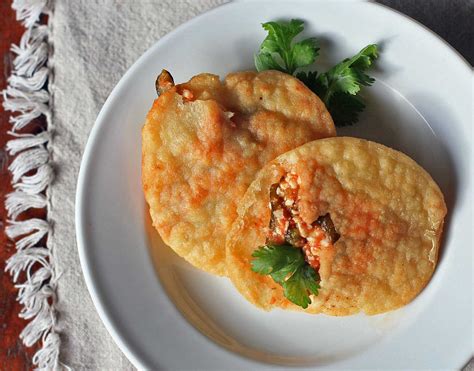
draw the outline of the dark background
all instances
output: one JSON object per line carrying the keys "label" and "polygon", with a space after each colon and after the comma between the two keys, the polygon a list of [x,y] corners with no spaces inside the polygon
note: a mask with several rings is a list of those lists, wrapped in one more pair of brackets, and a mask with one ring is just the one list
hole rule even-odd
{"label": "dark background", "polygon": [[[26,349],[17,337],[27,322],[17,317],[21,306],[16,301],[16,290],[11,282],[10,276],[3,272],[6,259],[15,251],[13,244],[7,240],[3,228],[5,224],[6,214],[4,207],[4,196],[11,191],[10,178],[7,167],[11,160],[3,149],[7,140],[11,138],[6,134],[10,127],[8,120],[9,114],[4,111],[0,105],[0,370],[28,370],[32,368],[31,358],[37,347]],[[393,8],[413,18],[434,31],[454,47],[472,66],[474,62],[474,0],[379,0],[378,2]],[[9,52],[10,44],[19,42],[23,29],[16,21],[14,13],[11,9],[11,0],[0,0],[0,91],[6,87],[6,80],[9,73],[12,57]],[[35,131],[44,124],[44,120],[37,120],[37,124],[27,130]],[[40,217],[45,217],[40,211],[31,211],[29,216]]]}
{"label": "dark background", "polygon": [[439,35],[450,44],[472,65],[474,65],[474,0],[377,0],[378,3],[386,5],[403,13],[413,18],[432,30]]}

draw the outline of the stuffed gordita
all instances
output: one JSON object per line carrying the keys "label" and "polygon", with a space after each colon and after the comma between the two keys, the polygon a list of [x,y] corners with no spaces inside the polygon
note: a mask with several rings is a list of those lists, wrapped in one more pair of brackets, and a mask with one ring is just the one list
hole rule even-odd
{"label": "stuffed gordita", "polygon": [[195,266],[209,272],[221,275],[225,275],[225,239],[237,214],[237,206],[258,171],[268,162],[283,153],[315,139],[336,136],[335,126],[330,115],[322,101],[300,81],[291,75],[276,71],[231,73],[222,80],[214,74],[201,74],[182,84],[175,85],[169,73],[164,71],[157,80],[157,90],[159,94],[147,116],[142,133],[142,181],[146,200],[149,205],[153,224],[165,242],[179,255]]}
{"label": "stuffed gordita", "polygon": [[348,315],[362,311],[368,314],[381,313],[403,306],[416,297],[429,281],[436,266],[446,208],[442,193],[429,174],[406,155],[377,143],[355,138],[339,137],[313,141],[282,155],[264,167],[250,186],[239,206],[237,218],[227,239],[227,272],[237,288],[250,302],[266,310],[281,308],[333,315]]}

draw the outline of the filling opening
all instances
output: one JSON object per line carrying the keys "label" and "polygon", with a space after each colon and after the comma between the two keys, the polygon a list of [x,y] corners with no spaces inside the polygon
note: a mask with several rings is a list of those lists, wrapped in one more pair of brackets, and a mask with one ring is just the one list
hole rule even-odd
{"label": "filling opening", "polygon": [[[309,224],[304,221],[300,214],[299,203],[300,179],[295,173],[288,173],[281,178],[279,182],[272,185],[270,189],[270,205],[271,217],[266,238],[266,244],[253,252],[252,256],[251,267],[253,271],[262,275],[269,275],[274,281],[282,286],[284,296],[290,301],[306,309],[312,302],[311,296],[317,296],[319,292],[321,279],[319,274],[327,271],[327,258],[320,259],[334,251],[333,245],[340,237],[336,230],[329,214],[322,215]],[[274,304],[277,298],[272,296],[269,304]]]}
{"label": "filling opening", "polygon": [[288,173],[281,178],[280,182],[272,185],[270,189],[270,204],[271,216],[266,244],[281,245],[286,243],[303,250],[306,262],[317,271],[320,267],[319,254],[320,249],[333,245],[340,237],[336,230],[329,214],[322,215],[310,224],[306,223],[301,217],[299,211],[299,200],[298,196],[300,185],[300,180],[296,173]]}

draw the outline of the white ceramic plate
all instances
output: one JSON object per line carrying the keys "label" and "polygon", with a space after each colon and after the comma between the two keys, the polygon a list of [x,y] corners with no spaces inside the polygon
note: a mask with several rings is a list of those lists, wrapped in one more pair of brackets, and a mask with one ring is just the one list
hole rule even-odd
{"label": "white ceramic plate", "polygon": [[[455,51],[435,35],[412,20],[378,4],[363,2],[293,2],[239,2],[219,7],[183,25],[159,41],[134,64],[113,91],[100,113],[85,150],[77,188],[77,238],[84,275],[97,310],[112,336],[130,360],[141,369],[243,369],[302,365],[308,367],[349,368],[460,368],[472,354],[472,218],[472,191],[470,157],[472,143],[471,68]],[[377,42],[383,49],[374,74],[378,81],[366,93],[368,106],[359,124],[338,133],[371,139],[401,150],[411,156],[430,172],[444,192],[449,210],[440,262],[428,287],[410,304],[399,310],[372,317],[361,315],[340,318],[321,315],[314,316],[277,310],[268,313],[258,310],[243,299],[226,278],[218,278],[196,270],[180,259],[163,243],[150,226],[140,182],[141,124],[156,95],[154,85],[155,77],[163,67],[168,68],[179,83],[204,70],[222,75],[232,71],[252,68],[253,55],[265,35],[259,24],[266,20],[300,18],[306,21],[305,34],[319,36],[322,42],[321,64],[329,65],[353,54],[368,43]]]}

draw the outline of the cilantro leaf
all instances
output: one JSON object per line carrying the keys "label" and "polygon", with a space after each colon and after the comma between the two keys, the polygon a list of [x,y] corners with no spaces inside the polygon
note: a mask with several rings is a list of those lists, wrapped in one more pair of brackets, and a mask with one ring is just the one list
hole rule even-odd
{"label": "cilantro leaf", "polygon": [[251,262],[252,270],[257,273],[264,275],[270,275],[275,282],[280,284],[283,288],[285,297],[295,304],[305,308],[311,303],[310,294],[318,295],[320,277],[313,268],[305,261],[303,251],[290,245],[267,245],[261,247],[253,252],[252,257],[255,257]]}
{"label": "cilantro leaf", "polygon": [[292,276],[282,283],[284,290],[284,295],[295,304],[300,306],[306,309],[311,302],[308,292],[317,296],[318,294],[319,285],[316,280],[318,277],[314,269],[307,264],[297,269]]}
{"label": "cilantro leaf", "polygon": [[307,264],[302,267],[302,274],[306,288],[309,292],[317,296],[319,294],[320,284],[319,286],[320,278],[320,277],[318,273],[308,264]]}
{"label": "cilantro leaf", "polygon": [[304,30],[304,21],[293,19],[289,22],[268,22],[261,25],[268,33],[261,45],[259,51],[255,56],[255,66],[258,71],[273,69],[295,75],[322,99],[332,116],[336,126],[340,127],[354,124],[358,121],[358,117],[365,107],[363,100],[357,96],[363,86],[370,86],[375,81],[366,73],[378,56],[377,44],[369,44],[353,57],[345,59],[324,73],[319,73],[315,71],[303,72],[298,72],[299,69],[311,65],[318,55],[319,49],[317,39],[309,38],[295,43],[294,38]]}
{"label": "cilantro leaf", "polygon": [[319,75],[317,71],[309,71],[307,72],[300,72],[296,74],[296,77],[301,81],[311,90],[319,96],[320,96],[320,94],[324,92],[324,90],[323,86],[319,80]]}
{"label": "cilantro leaf", "polygon": [[269,70],[277,70],[283,72],[285,72],[281,66],[275,61],[271,54],[267,53],[259,53],[254,56],[254,60],[256,68],[258,71]]}
{"label": "cilantro leaf", "polygon": [[[284,284],[285,280],[292,276],[298,269],[300,267],[301,263],[299,259],[296,259],[289,262],[279,270],[272,273],[271,274],[272,279],[276,282],[282,284]],[[291,248],[295,250],[294,246]]]}
{"label": "cilantro leaf", "polygon": [[254,251],[252,257],[257,258],[252,260],[252,270],[257,273],[265,275],[271,274],[277,272],[286,267],[292,262],[298,260],[299,256],[299,251],[290,245],[265,245]]}
{"label": "cilantro leaf", "polygon": [[299,68],[307,66],[314,62],[318,54],[319,47],[316,38],[309,38],[296,43],[292,43],[294,38],[304,30],[304,21],[292,19],[290,22],[271,22],[263,23],[262,27],[269,33],[262,43],[259,51],[255,56],[255,64],[258,71],[273,69],[292,74]]}
{"label": "cilantro leaf", "polygon": [[364,110],[365,105],[361,98],[356,96],[360,91],[362,86],[370,86],[375,80],[364,72],[370,67],[378,56],[377,45],[371,44],[364,48],[354,56],[344,60],[325,73],[318,74],[317,72],[301,72],[297,74],[298,78],[322,99],[331,114],[337,127],[351,125],[357,122],[359,113]]}
{"label": "cilantro leaf", "polygon": [[317,38],[308,38],[293,45],[292,50],[291,57],[292,55],[291,66],[294,74],[296,69],[300,68],[305,67],[313,63],[318,55],[319,48]]}
{"label": "cilantro leaf", "polygon": [[329,102],[328,109],[330,112],[333,119],[337,126],[341,127],[355,124],[358,120],[358,115],[364,110],[365,106],[364,102],[357,96],[352,95],[345,93],[338,92],[334,93]]}
{"label": "cilantro leaf", "polygon": [[337,92],[347,93],[354,95],[358,93],[361,85],[370,86],[375,80],[366,74],[365,71],[371,66],[373,62],[378,56],[377,49],[377,45],[371,44],[362,49],[361,51],[351,58],[347,58],[332,68],[326,73],[319,75],[318,80],[325,90],[325,94],[322,98],[324,102],[328,102],[333,94]]}

